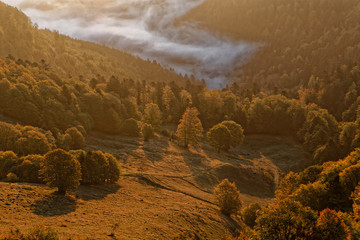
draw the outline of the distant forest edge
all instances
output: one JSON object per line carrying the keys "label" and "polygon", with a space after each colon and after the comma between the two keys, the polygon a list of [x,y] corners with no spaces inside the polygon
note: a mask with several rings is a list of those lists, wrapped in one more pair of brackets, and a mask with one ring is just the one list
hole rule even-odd
{"label": "distant forest edge", "polygon": [[[241,125],[246,134],[258,133],[290,135],[299,140],[312,155],[316,163],[332,160],[336,160],[344,156],[360,145],[360,133],[359,129],[360,119],[358,112],[360,101],[356,89],[348,92],[344,97],[354,99],[340,112],[343,117],[338,120],[326,109],[307,101],[303,96],[299,99],[292,99],[282,95],[268,95],[256,88],[248,89],[240,89],[236,83],[222,90],[209,90],[203,84],[187,81],[184,87],[175,83],[135,81],[131,79],[122,79],[112,76],[108,79],[99,80],[91,79],[62,78],[50,69],[46,62],[39,63],[26,61],[9,56],[4,59],[0,59],[0,113],[23,125],[29,125],[39,128],[55,146],[67,149],[79,149],[84,145],[84,138],[89,131],[94,130],[112,134],[118,134],[130,136],[141,136],[141,130],[145,124],[151,125],[154,130],[161,132],[162,124],[178,124],[182,116],[188,108],[195,107],[199,112],[199,120],[206,131],[222,121],[231,120]],[[360,78],[357,72],[345,70],[333,73],[341,77],[342,82],[350,86],[357,85]],[[40,152],[28,152],[23,154],[43,154],[47,151]],[[175,133],[164,133],[170,137]],[[80,139],[76,144],[72,139]],[[353,70],[360,67],[354,65]],[[2,148],[8,146],[3,143]],[[321,92],[321,87],[316,89]],[[318,86],[316,81],[314,86]]]}
{"label": "distant forest edge", "polygon": [[172,69],[165,69],[154,61],[145,61],[139,58],[115,49],[84,41],[76,40],[53,31],[47,30],[41,30],[32,24],[30,19],[23,13],[15,8],[7,5],[0,1],[0,56],[5,57],[10,54],[20,59],[39,62],[44,59],[50,65],[54,72],[68,78],[81,76],[87,79],[96,78],[108,78],[113,75],[136,80],[157,81],[171,81],[184,82],[185,78],[177,74]]}
{"label": "distant forest edge", "polygon": [[[257,42],[264,44],[251,61],[242,68],[237,78],[245,82],[255,83],[265,86],[266,90],[275,93],[284,90],[289,91],[290,96],[296,96],[298,88],[307,86],[312,75],[318,76],[322,79],[327,79],[330,72],[344,64],[351,67],[360,60],[360,33],[359,29],[360,15],[360,2],[356,0],[321,0],[317,1],[311,0],[295,0],[291,1],[285,0],[239,0],[233,1],[211,0],[205,0],[203,4],[190,11],[183,19],[195,21],[205,28],[236,40],[245,40]],[[323,91],[330,92],[338,88],[337,83],[330,83]]]}

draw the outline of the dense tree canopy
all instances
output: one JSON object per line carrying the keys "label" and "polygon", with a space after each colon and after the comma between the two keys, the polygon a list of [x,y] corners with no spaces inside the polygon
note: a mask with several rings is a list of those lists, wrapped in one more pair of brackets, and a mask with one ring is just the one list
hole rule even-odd
{"label": "dense tree canopy", "polygon": [[70,190],[75,190],[79,186],[81,178],[81,168],[80,164],[74,157],[74,156],[61,149],[57,149],[47,153],[44,157],[44,160],[41,164],[41,168],[40,173],[44,180],[49,186],[53,187],[57,187],[59,194],[64,194]]}

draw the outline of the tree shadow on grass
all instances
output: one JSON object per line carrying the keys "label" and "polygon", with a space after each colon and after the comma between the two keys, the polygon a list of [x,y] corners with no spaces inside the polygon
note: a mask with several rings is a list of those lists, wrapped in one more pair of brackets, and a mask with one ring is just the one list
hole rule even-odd
{"label": "tree shadow on grass", "polygon": [[42,199],[38,200],[34,203],[32,207],[32,211],[34,214],[43,216],[47,217],[65,215],[69,213],[74,212],[76,209],[76,201],[73,197],[66,195],[59,195],[55,192],[50,195],[49,195]]}
{"label": "tree shadow on grass", "polygon": [[85,201],[94,200],[99,200],[104,198],[110,194],[113,194],[117,192],[121,187],[117,184],[103,184],[101,185],[83,185],[78,188],[76,192],[76,197],[81,199]]}

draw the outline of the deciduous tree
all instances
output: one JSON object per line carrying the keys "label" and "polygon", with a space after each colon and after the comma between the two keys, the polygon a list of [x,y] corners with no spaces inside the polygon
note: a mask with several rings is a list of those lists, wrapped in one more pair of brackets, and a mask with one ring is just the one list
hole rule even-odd
{"label": "deciduous tree", "polygon": [[81,170],[80,163],[75,159],[73,155],[61,149],[57,149],[47,153],[44,157],[44,160],[41,164],[41,168],[40,173],[44,180],[49,186],[58,188],[58,193],[63,195],[70,190],[75,190],[79,186],[81,178]]}
{"label": "deciduous tree", "polygon": [[242,202],[240,198],[240,193],[237,189],[235,185],[235,183],[231,183],[227,180],[229,179],[225,179],[215,188],[214,195],[214,199],[215,203],[219,206],[221,212],[228,216],[238,213],[242,205]]}

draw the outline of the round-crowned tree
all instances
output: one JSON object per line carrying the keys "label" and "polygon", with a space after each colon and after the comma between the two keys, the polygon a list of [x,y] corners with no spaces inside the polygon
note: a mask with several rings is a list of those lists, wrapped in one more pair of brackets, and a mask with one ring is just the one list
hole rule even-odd
{"label": "round-crowned tree", "polygon": [[227,180],[229,179],[224,179],[216,188],[214,192],[214,196],[215,204],[219,206],[221,212],[226,215],[229,216],[238,213],[242,205],[242,202],[240,198],[240,193],[235,185],[235,183],[231,183]]}
{"label": "round-crowned tree", "polygon": [[240,125],[233,121],[224,121],[220,124],[222,124],[226,127],[227,127],[231,135],[230,145],[233,147],[234,147],[240,144],[244,141],[244,131],[241,125]]}
{"label": "round-crowned tree", "polygon": [[99,151],[88,151],[83,159],[80,160],[81,165],[82,177],[82,183],[85,184],[98,184],[105,183],[106,181],[109,164],[108,160],[103,152]]}
{"label": "round-crowned tree", "polygon": [[131,136],[136,137],[140,135],[140,128],[138,123],[139,122],[132,118],[125,120],[123,124],[122,125],[121,129],[123,134],[127,136]]}
{"label": "round-crowned tree", "polygon": [[108,164],[108,169],[106,178],[106,182],[109,183],[114,183],[119,179],[121,171],[121,169],[116,159],[113,155],[109,153],[105,153],[105,157],[107,158],[109,165]]}
{"label": "round-crowned tree", "polygon": [[65,134],[69,134],[71,136],[71,140],[70,147],[72,149],[81,149],[85,144],[85,139],[83,135],[76,127],[74,127],[67,129],[65,132]]}
{"label": "round-crowned tree", "polygon": [[349,229],[336,211],[328,209],[324,209],[326,210],[321,211],[319,217],[316,222],[317,232],[317,239],[324,240],[348,240],[352,239],[351,236]]}
{"label": "round-crowned tree", "polygon": [[218,153],[219,151],[220,153],[221,149],[228,150],[230,146],[231,138],[231,134],[227,127],[221,123],[214,126],[208,131],[207,136],[208,140],[210,144],[218,149]]}
{"label": "round-crowned tree", "polygon": [[79,186],[81,178],[81,170],[80,163],[76,160],[74,156],[67,152],[61,149],[57,149],[47,153],[44,157],[44,159],[41,165],[40,174],[45,182],[51,187],[57,187],[59,194],[65,195],[67,191],[74,190]]}
{"label": "round-crowned tree", "polygon": [[256,220],[261,213],[261,208],[260,204],[256,203],[252,203],[247,207],[242,210],[242,217],[245,224],[252,228],[255,226],[256,222]]}

